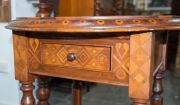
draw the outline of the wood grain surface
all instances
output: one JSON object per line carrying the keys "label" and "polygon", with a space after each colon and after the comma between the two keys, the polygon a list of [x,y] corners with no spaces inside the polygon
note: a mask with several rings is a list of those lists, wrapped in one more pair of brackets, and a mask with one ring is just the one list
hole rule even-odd
{"label": "wood grain surface", "polygon": [[[6,28],[13,30],[14,51],[15,61],[15,72],[17,80],[21,81],[23,93],[22,103],[29,105],[27,98],[29,98],[32,105],[34,104],[34,99],[32,95],[33,85],[32,83],[36,75],[42,76],[46,76],[64,78],[76,80],[115,85],[120,86],[129,86],[129,97],[133,100],[132,105],[147,105],[149,102],[152,94],[153,82],[153,73],[160,62],[163,62],[163,71],[165,68],[165,60],[166,50],[161,49],[160,45],[166,44],[165,40],[167,35],[159,35],[155,33],[160,30],[180,30],[180,18],[177,16],[116,16],[112,17],[108,16],[106,17],[67,17],[45,18],[20,18],[10,23]],[[162,76],[158,77],[160,73],[155,77],[155,84],[161,84]],[[47,94],[46,99],[39,97],[40,101],[44,101],[48,104],[47,100],[48,96]],[[42,89],[47,88],[45,81],[41,85]],[[161,100],[154,100],[155,103]],[[44,94],[49,92],[42,91]],[[160,82],[156,82],[159,78]],[[154,91],[155,95],[158,91]],[[153,87],[156,89],[157,85]]]}
{"label": "wood grain surface", "polygon": [[6,28],[14,30],[23,31],[27,31],[46,32],[56,32],[79,33],[106,32],[136,32],[143,31],[162,30],[179,30],[180,28],[180,17],[178,16],[107,16],[105,17],[101,16],[99,17],[94,16],[90,17],[66,17],[46,18],[42,18],[44,19],[38,18],[20,18],[16,20],[11,22]]}
{"label": "wood grain surface", "polygon": [[130,45],[131,46],[130,53],[130,62],[129,81],[129,97],[131,97],[133,99],[134,103],[141,103],[145,102],[147,104],[152,94],[152,85],[153,79],[154,61],[154,50],[156,49],[152,49],[155,47],[154,40],[155,42],[155,35],[151,32],[146,32],[148,33],[135,34],[131,36]]}
{"label": "wood grain surface", "polygon": [[[72,39],[69,39],[65,37],[62,38],[58,37],[60,35],[54,35],[52,39],[48,38],[49,34],[43,35],[43,33],[41,37],[34,37],[41,33],[38,33],[32,36],[30,34],[28,43],[29,43],[28,47],[31,58],[29,59],[30,63],[30,67],[29,72],[35,74],[48,75],[50,74],[56,77],[61,77],[78,80],[88,81],[93,82],[108,83],[116,85],[121,85],[126,86],[128,83],[129,60],[129,54],[130,50],[129,41],[129,37],[124,35],[120,37],[116,37],[108,38],[109,37],[94,38],[80,37]],[[67,57],[69,53],[73,53],[76,55],[76,59],[73,61],[68,61]],[[43,36],[47,36],[45,40]]]}

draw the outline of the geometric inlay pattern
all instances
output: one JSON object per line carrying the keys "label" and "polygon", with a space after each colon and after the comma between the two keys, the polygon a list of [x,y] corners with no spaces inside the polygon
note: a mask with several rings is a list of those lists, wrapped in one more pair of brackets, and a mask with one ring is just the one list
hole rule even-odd
{"label": "geometric inlay pattern", "polygon": [[[43,51],[42,52],[42,63],[44,64],[57,66],[74,67],[80,69],[94,70],[97,71],[110,71],[110,53],[111,55],[110,47],[106,47],[90,46],[72,45],[54,44],[43,44],[42,47]],[[73,53],[76,55],[76,59],[73,61],[72,62],[67,60],[67,56],[69,53]]]}
{"label": "geometric inlay pattern", "polygon": [[[75,17],[77,18],[71,17],[60,17],[44,19],[43,20],[40,18],[21,18],[17,20],[10,23],[7,27],[7,28],[16,30],[31,31],[39,31],[68,32],[75,32],[73,31],[80,32],[97,32],[97,30],[103,32],[129,32],[146,31],[171,29],[175,29],[178,30],[179,28],[179,21],[177,21],[175,20],[180,17],[174,16],[155,16],[157,17],[151,16],[131,16],[133,17],[125,16],[116,16],[114,17],[100,17],[96,18],[88,17]],[[168,26],[169,27],[164,27],[164,26]],[[112,28],[113,26],[113,30]]]}
{"label": "geometric inlay pattern", "polygon": [[[128,82],[129,72],[129,64],[130,60],[129,57],[130,51],[129,40],[125,39],[126,40],[117,38],[117,40],[113,41],[111,41],[115,44],[110,44],[110,46],[106,46],[100,45],[101,46],[91,45],[81,45],[67,44],[55,43],[43,42],[41,43],[39,39],[33,38],[29,38],[29,57],[30,65],[31,69],[38,70],[41,66],[39,65],[44,64],[53,67],[64,67],[76,70],[80,70],[99,71],[103,71],[112,73],[112,75],[111,79],[119,80]],[[76,59],[73,61],[68,61],[67,57],[69,53],[73,53],[76,55]]]}
{"label": "geometric inlay pattern", "polygon": [[38,68],[40,63],[41,63],[39,53],[40,55],[40,44],[39,39],[35,38],[29,38],[28,43],[28,49],[29,55],[28,59],[30,63],[30,65],[32,68],[33,69],[37,69]]}
{"label": "geometric inlay pattern", "polygon": [[151,84],[153,76],[152,77],[153,65],[153,58],[154,52],[153,48],[154,42],[154,37],[153,33],[149,32],[145,33],[144,33],[133,35],[131,35],[130,46],[131,46],[130,53],[130,63],[129,80],[129,94],[131,98],[148,99],[150,99],[151,94],[151,90],[152,86]]}
{"label": "geometric inlay pattern", "polygon": [[113,64],[112,62],[112,68],[115,73],[116,77],[121,80],[127,78],[128,78],[129,74],[129,52],[130,54],[129,42],[122,42],[124,43],[120,42],[122,43],[118,43],[114,46],[116,47],[113,47],[113,52],[112,57],[113,55],[112,59],[113,61],[112,60]]}

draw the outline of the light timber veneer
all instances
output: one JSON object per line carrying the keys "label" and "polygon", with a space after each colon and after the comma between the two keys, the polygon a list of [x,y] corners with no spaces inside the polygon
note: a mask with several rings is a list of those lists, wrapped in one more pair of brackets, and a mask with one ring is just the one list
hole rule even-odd
{"label": "light timber veneer", "polygon": [[20,18],[11,22],[6,28],[13,30],[15,65],[15,76],[22,84],[21,90],[23,91],[22,105],[34,105],[34,99],[32,95],[32,91],[34,87],[32,83],[36,77],[39,77],[39,81],[37,95],[39,100],[38,105],[48,105],[49,89],[48,91],[47,80],[44,76],[66,78],[75,80],[73,85],[74,101],[74,105],[81,105],[81,85],[80,81],[86,81],[98,83],[102,83],[120,86],[127,86],[129,89],[129,96],[132,100],[132,105],[146,105],[150,103],[153,105],[163,105],[163,99],[161,95],[163,89],[162,84],[163,73],[165,69],[166,48],[167,40],[167,35],[157,34],[159,31],[180,30],[180,17],[174,16],[113,16],[101,17],[93,16],[91,17],[60,17],[48,18],[44,17],[38,18]]}

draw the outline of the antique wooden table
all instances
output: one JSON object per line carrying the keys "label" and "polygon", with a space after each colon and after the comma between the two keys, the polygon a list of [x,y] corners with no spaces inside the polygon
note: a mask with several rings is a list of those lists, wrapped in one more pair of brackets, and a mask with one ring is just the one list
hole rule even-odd
{"label": "antique wooden table", "polygon": [[37,76],[39,79],[39,86],[37,91],[38,105],[48,105],[49,92],[47,82],[47,77],[58,77],[76,80],[73,87],[74,101],[74,105],[80,105],[81,103],[80,87],[79,81],[85,81],[98,83],[102,83],[120,86],[127,86],[129,89],[129,96],[132,100],[132,105],[146,105],[150,103],[153,105],[163,105],[163,99],[161,95],[163,90],[162,83],[163,73],[165,69],[165,62],[167,38],[167,34],[166,32],[162,34],[162,32],[172,30],[180,30],[180,17],[174,16],[116,16],[112,17],[73,17],[39,18],[20,18],[11,22],[6,28],[13,30],[15,65],[15,74],[16,80],[18,80],[22,83],[21,90],[23,91],[23,95],[21,103],[23,105],[34,105],[35,103],[32,93],[33,89],[34,89],[33,82]]}

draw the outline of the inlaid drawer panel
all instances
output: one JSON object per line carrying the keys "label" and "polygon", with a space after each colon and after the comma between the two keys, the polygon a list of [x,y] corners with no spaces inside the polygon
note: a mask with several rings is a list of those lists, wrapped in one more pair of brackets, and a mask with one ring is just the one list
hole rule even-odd
{"label": "inlaid drawer panel", "polygon": [[81,69],[86,70],[105,71],[110,71],[110,63],[111,59],[110,56],[111,52],[111,48],[109,47],[92,46],[74,45],[53,44],[52,44],[43,44],[42,47],[42,63],[48,65],[65,67],[69,67]]}
{"label": "inlaid drawer panel", "polygon": [[130,60],[129,62],[130,53],[129,38],[127,37],[109,37],[111,38],[89,39],[63,39],[59,40],[49,39],[45,39],[29,38],[29,60],[30,64],[29,67],[29,72],[34,74],[49,75],[57,77],[61,77],[71,79],[88,81],[90,82],[109,83],[117,85],[122,85],[124,86],[128,84],[129,78],[129,66]]}

